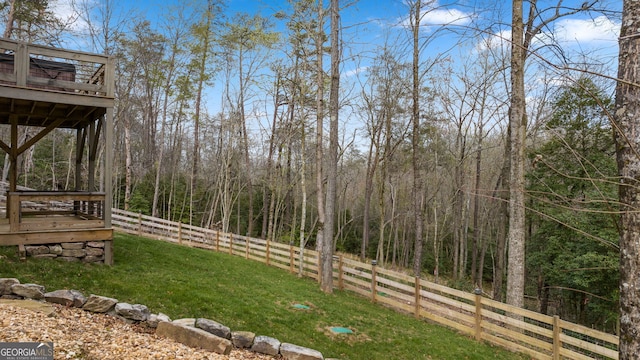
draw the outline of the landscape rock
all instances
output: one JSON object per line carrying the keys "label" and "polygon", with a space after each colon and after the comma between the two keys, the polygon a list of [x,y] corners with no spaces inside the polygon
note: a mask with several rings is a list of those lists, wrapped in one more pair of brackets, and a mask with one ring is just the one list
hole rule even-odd
{"label": "landscape rock", "polygon": [[231,351],[233,347],[230,340],[219,337],[201,329],[189,326],[182,325],[175,322],[167,322],[163,321],[158,324],[156,331],[156,335],[166,337],[188,346],[200,348],[221,354],[228,355]]}
{"label": "landscape rock", "polygon": [[195,324],[196,327],[206,331],[220,337],[227,339],[231,339],[231,332],[230,328],[215,321],[203,318],[197,318]]}
{"label": "landscape rock", "polygon": [[38,300],[43,298],[45,293],[45,287],[41,285],[35,284],[16,284],[10,287],[13,294],[27,298],[31,299]]}
{"label": "landscape rock", "polygon": [[280,341],[274,338],[266,336],[256,336],[253,344],[251,348],[251,351],[273,356],[278,355],[281,343]]}
{"label": "landscape rock", "polygon": [[312,349],[292,344],[286,343],[282,343],[280,347],[280,353],[284,359],[289,360],[322,360],[324,359],[323,355],[319,351]]}
{"label": "landscape rock", "polygon": [[24,299],[20,296],[14,295],[2,295],[1,297],[0,295],[0,299],[4,299],[13,300]]}
{"label": "landscape rock", "polygon": [[86,245],[87,247],[94,248],[104,248],[105,246],[104,242],[99,241],[95,241],[93,242],[87,242]]}
{"label": "landscape rock", "polygon": [[171,321],[175,324],[185,326],[195,327],[195,323],[196,319],[194,318],[182,318],[184,319],[179,319]]}
{"label": "landscape rock", "polygon": [[62,255],[62,246],[58,244],[54,245],[50,245],[49,248],[49,252],[52,254],[58,255]]}
{"label": "landscape rock", "polygon": [[80,292],[76,290],[55,290],[57,291],[49,292],[44,294],[45,301],[52,303],[60,304],[66,306],[71,306],[81,308],[85,304],[87,300],[85,296]]}
{"label": "landscape rock", "polygon": [[109,311],[114,308],[114,306],[118,303],[117,299],[110,298],[97,295],[91,294],[82,308],[88,311],[100,313],[105,313]]}
{"label": "landscape rock", "polygon": [[25,246],[25,250],[27,254],[33,256],[43,254],[49,254],[50,250],[48,246],[42,245],[40,246]]}
{"label": "landscape rock", "polygon": [[63,246],[62,255],[64,257],[76,257],[76,258],[85,256],[86,255],[86,251],[83,249],[65,249]]}
{"label": "landscape rock", "polygon": [[[27,299],[16,299],[12,300],[8,299],[0,299],[0,304],[12,306],[30,310],[35,312],[39,312],[44,314],[47,316],[52,316],[56,313],[56,308],[50,304],[45,303],[45,302]],[[2,359],[25,359],[27,358],[19,356],[15,357],[10,356],[8,357],[2,357]]]}
{"label": "landscape rock", "polygon": [[12,285],[20,284],[19,280],[15,278],[0,278],[0,296],[3,295],[8,295],[12,294],[11,289]]}
{"label": "landscape rock", "polygon": [[146,305],[137,304],[119,303],[115,305],[115,310],[116,314],[130,320],[139,321],[146,321],[149,316],[149,310]]}
{"label": "landscape rock", "polygon": [[62,249],[72,249],[76,250],[79,249],[83,249],[85,245],[84,244],[83,242],[72,242],[70,243],[62,243],[61,245]]}
{"label": "landscape rock", "polygon": [[235,347],[240,348],[251,348],[254,342],[255,337],[255,333],[246,331],[234,331],[231,335],[232,342]]}
{"label": "landscape rock", "polygon": [[79,258],[75,257],[64,256],[60,256],[55,259],[70,262],[79,262],[80,260]]}
{"label": "landscape rock", "polygon": [[156,328],[161,321],[171,322],[171,319],[166,314],[160,313],[158,314],[150,314],[146,322],[149,327]]}
{"label": "landscape rock", "polygon": [[84,250],[86,256],[93,256],[98,257],[104,255],[104,250],[100,248],[88,248]]}

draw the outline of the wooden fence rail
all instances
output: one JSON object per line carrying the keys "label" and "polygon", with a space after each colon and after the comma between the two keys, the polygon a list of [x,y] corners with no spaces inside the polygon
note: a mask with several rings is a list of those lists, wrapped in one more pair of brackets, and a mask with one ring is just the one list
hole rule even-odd
{"label": "wooden fence rail", "polygon": [[[618,336],[598,331],[562,320],[555,316],[550,316],[504,304],[475,294],[449,288],[423,279],[348,258],[337,254],[334,258],[334,276],[336,287],[341,290],[348,290],[366,297],[372,301],[457,330],[480,341],[485,341],[511,350],[521,352],[536,359],[618,359]],[[291,245],[201,228],[116,209],[112,209],[112,223],[115,229],[125,232],[180,244],[222,252],[261,262],[296,273],[300,265],[300,249]],[[318,280],[319,258],[317,251],[303,250],[303,275]]]}

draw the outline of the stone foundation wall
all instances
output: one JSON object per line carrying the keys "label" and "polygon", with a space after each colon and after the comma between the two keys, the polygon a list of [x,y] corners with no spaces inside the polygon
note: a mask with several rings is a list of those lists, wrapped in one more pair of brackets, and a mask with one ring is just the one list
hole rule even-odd
{"label": "stone foundation wall", "polygon": [[36,258],[46,258],[57,259],[70,262],[103,263],[105,258],[104,254],[105,242],[103,241],[95,241],[91,242],[78,242],[62,243],[42,245],[33,245],[25,246],[26,255]]}

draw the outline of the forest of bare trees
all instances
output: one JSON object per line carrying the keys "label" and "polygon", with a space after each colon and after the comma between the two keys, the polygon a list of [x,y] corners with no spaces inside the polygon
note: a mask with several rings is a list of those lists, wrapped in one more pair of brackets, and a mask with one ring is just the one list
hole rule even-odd
{"label": "forest of bare trees", "polygon": [[[509,5],[478,1],[474,7],[434,0],[397,2],[398,16],[392,19],[364,19],[352,20],[360,5],[358,1],[289,0],[273,10],[230,13],[224,0],[195,0],[165,5],[151,18],[112,0],[73,0],[73,16],[61,17],[47,0],[0,1],[4,37],[109,54],[117,60],[115,142],[98,151],[115,151],[114,171],[96,175],[113,177],[115,207],[177,221],[321,250],[325,255],[322,266],[330,269],[333,251],[340,251],[467,290],[480,289],[488,296],[607,331],[618,331],[620,209],[613,124],[618,33],[605,35],[595,50],[568,42],[552,29],[565,20],[581,21],[619,32],[622,7],[615,1],[512,1]],[[56,130],[20,159],[20,184],[38,189],[64,189],[73,184],[73,134]],[[381,34],[364,51],[359,35],[375,26]],[[332,289],[330,276],[321,284],[326,291]],[[442,13],[449,15],[441,22],[431,20]],[[22,143],[31,135],[24,130]]]}

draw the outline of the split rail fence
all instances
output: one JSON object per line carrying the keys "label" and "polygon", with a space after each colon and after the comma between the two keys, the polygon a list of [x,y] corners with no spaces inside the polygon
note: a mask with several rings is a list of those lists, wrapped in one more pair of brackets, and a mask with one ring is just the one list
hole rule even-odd
{"label": "split rail fence", "polygon": [[[338,289],[352,291],[388,307],[455,329],[480,341],[485,341],[515,351],[524,353],[536,359],[618,359],[618,336],[602,332],[563,320],[556,316],[550,316],[504,304],[476,294],[453,289],[422,279],[349,258],[343,255],[335,255],[334,260],[334,283]],[[128,233],[195,247],[218,251],[254,260],[292,272],[297,272],[300,264],[300,248],[291,245],[197,227],[116,209],[112,209],[112,223],[115,229]],[[302,259],[303,275],[318,280],[319,253],[305,248]]]}

